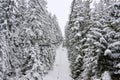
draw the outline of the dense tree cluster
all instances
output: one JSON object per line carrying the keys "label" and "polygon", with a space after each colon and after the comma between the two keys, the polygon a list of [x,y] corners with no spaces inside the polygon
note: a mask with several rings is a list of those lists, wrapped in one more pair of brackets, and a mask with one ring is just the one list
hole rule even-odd
{"label": "dense tree cluster", "polygon": [[46,6],[46,1],[42,0],[0,0],[0,80],[41,80],[42,78],[41,76],[48,72],[51,68],[52,69],[55,58],[55,50],[57,46],[61,43],[62,39],[62,35],[57,22],[56,16],[51,16],[51,14],[47,11]]}
{"label": "dense tree cluster", "polygon": [[90,6],[92,1],[90,0],[73,0],[71,9],[71,13],[69,18],[69,22],[68,23],[65,31],[66,35],[66,44],[68,51],[68,56],[71,64],[71,68],[72,78],[75,80],[120,80],[120,36],[120,5],[119,0],[101,0],[98,2],[94,2],[94,9],[91,9]]}

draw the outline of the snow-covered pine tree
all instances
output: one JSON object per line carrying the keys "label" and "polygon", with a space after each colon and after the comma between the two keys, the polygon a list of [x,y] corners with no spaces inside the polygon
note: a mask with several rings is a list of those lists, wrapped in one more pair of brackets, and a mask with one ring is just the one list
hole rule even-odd
{"label": "snow-covered pine tree", "polygon": [[[30,24],[34,26],[30,26],[33,28],[33,32],[35,33],[35,30],[36,32],[36,35],[39,36],[33,39],[33,43],[36,43],[34,44],[39,46],[38,50],[41,50],[36,54],[39,54],[42,59],[41,62],[42,60],[42,64],[44,64],[43,67],[43,69],[44,67],[43,72],[47,72],[48,70],[52,68],[55,57],[55,50],[54,52],[55,44],[54,46],[53,42],[59,42],[54,39],[56,38],[55,35],[57,33],[54,33],[54,29],[56,29],[53,27],[57,27],[59,26],[55,26],[52,20],[52,18],[46,10],[45,5],[43,4],[45,4],[47,3],[43,0],[39,1],[41,0],[30,0],[29,3],[30,6],[29,7],[31,12],[29,13],[33,13],[29,16],[31,16],[31,20],[33,21],[30,21]],[[40,32],[43,34],[39,35],[37,35],[37,33]],[[41,6],[42,5],[44,5],[45,6]],[[37,30],[38,30],[37,32],[36,29]]]}
{"label": "snow-covered pine tree", "polygon": [[[52,44],[52,40],[55,40],[55,37],[51,38],[57,33],[52,33],[53,29],[55,29],[51,25],[55,24],[52,22],[52,18],[49,17],[49,14],[46,9],[46,1],[42,0],[29,0],[28,3],[28,7],[27,11],[28,11],[26,16],[24,16],[25,18],[24,24],[20,25],[22,26],[26,26],[21,30],[20,35],[24,37],[24,42],[26,46],[23,51],[25,52],[25,54],[29,53],[29,54],[25,56],[29,56],[28,57],[24,62],[26,65],[23,64],[23,66],[21,72],[23,73],[23,77],[20,78],[23,79],[25,78],[34,80],[35,79],[41,79],[41,75],[43,75],[49,71],[52,67],[55,59],[55,46],[56,45]],[[54,26],[57,27],[59,26]],[[62,36],[61,33],[60,35]],[[24,35],[25,34],[27,35]],[[26,63],[27,61],[27,64]]]}
{"label": "snow-covered pine tree", "polygon": [[[107,3],[104,3],[103,0],[101,0],[97,8],[98,8],[97,13],[93,16],[97,16],[98,17],[91,18],[93,22],[93,24],[92,26],[86,35],[87,35],[87,39],[85,43],[84,42],[84,47],[86,44],[88,48],[84,49],[82,49],[87,55],[84,56],[83,63],[84,63],[82,68],[85,70],[81,73],[81,75],[82,79],[84,80],[99,79],[97,78],[104,80],[119,80],[119,68],[114,67],[118,64],[119,64],[119,58],[113,56],[118,56],[119,54],[119,35],[120,35],[119,31],[119,27],[116,28],[116,26],[119,26],[119,7],[118,5],[120,4],[116,4],[115,3],[117,1],[113,1],[111,2],[115,4],[113,4],[111,5],[107,5]],[[114,27],[110,28],[109,27],[115,22],[116,25]],[[115,13],[114,17],[113,15],[112,17],[114,11]],[[113,48],[113,45],[114,47],[116,46],[116,48]],[[117,51],[117,54],[113,54],[116,53]],[[113,55],[110,56],[110,54],[111,54]],[[86,75],[87,74],[87,77],[85,77]],[[114,6],[117,5],[117,7]],[[88,75],[89,72],[90,75]],[[116,22],[117,21],[118,21],[118,23]],[[116,36],[115,38],[113,37]],[[116,44],[114,45],[112,44]],[[112,45],[112,49],[111,47]],[[113,52],[114,51],[116,52]],[[108,55],[109,54],[109,57]]]}
{"label": "snow-covered pine tree", "polygon": [[[70,62],[71,62],[72,76],[75,80],[94,80],[98,79],[107,80],[119,80],[119,39],[119,34],[120,36],[119,29],[119,11],[119,3],[115,1],[111,0],[107,2],[107,0],[100,0],[100,2],[96,5],[94,10],[92,10],[91,15],[89,13],[89,18],[85,20],[89,20],[89,22],[85,22],[85,24],[89,23],[89,25],[82,25],[83,26],[80,31],[81,24],[77,28],[74,24],[74,23],[79,16],[81,17],[81,15],[77,16],[74,15],[83,11],[80,7],[78,9],[82,10],[81,11],[75,13],[74,10],[73,6],[72,5],[72,10],[69,21],[68,26],[66,29],[66,39]],[[80,34],[79,39],[75,39],[74,36],[74,35],[79,32]],[[81,3],[79,3],[79,5],[83,5],[81,0],[79,0]],[[75,0],[73,1],[75,6],[79,7],[75,4]],[[74,27],[74,31],[70,30]],[[75,49],[77,45],[77,50],[75,50]],[[88,7],[87,9],[89,9]],[[81,23],[83,24],[83,22]],[[84,33],[85,31],[85,35]],[[85,8],[84,9],[85,11]]]}
{"label": "snow-covered pine tree", "polygon": [[62,33],[59,26],[57,21],[57,17],[54,15],[50,18],[53,20],[51,20],[53,25],[52,28],[54,30],[52,30],[54,34],[51,36],[55,35],[55,37],[53,37],[53,39],[52,43],[56,45],[56,46],[60,46],[58,45],[62,42],[63,36],[62,38]]}
{"label": "snow-covered pine tree", "polygon": [[68,26],[66,32],[66,39],[69,56],[69,59],[71,63],[72,75],[72,76],[75,80],[80,79],[77,77],[79,77],[82,71],[83,62],[83,58],[85,55],[83,51],[82,52],[84,43],[86,40],[86,36],[87,30],[91,27],[90,24],[91,26],[90,15],[90,5],[91,1],[89,0],[84,1],[80,0],[74,0],[72,4],[72,8],[70,17],[70,21],[68,22]]}
{"label": "snow-covered pine tree", "polygon": [[[103,37],[106,42],[107,43],[105,48],[102,51],[104,52],[100,53],[98,61],[98,71],[100,71],[99,73],[101,76],[102,72],[103,74],[107,72],[105,71],[107,71],[112,80],[119,80],[119,67],[117,66],[119,63],[119,57],[118,57],[120,54],[119,48],[120,42],[119,44],[120,39],[119,24],[120,26],[119,22],[120,24],[119,20],[120,16],[119,17],[120,11],[120,6],[119,8],[120,3],[119,3],[115,1],[116,2],[112,2],[114,3],[110,5],[106,5],[106,9],[105,7],[103,13],[105,14],[101,16],[104,18],[100,21],[103,21],[101,22],[103,26],[102,29],[104,33],[102,33]],[[106,77],[104,76],[106,75],[102,76],[100,77]],[[105,2],[104,4],[106,4]],[[105,45],[104,43],[103,45]]]}
{"label": "snow-covered pine tree", "polygon": [[14,32],[15,27],[13,22],[15,18],[14,18],[13,14],[14,16],[13,6],[14,8],[14,1],[12,0],[2,0],[0,1],[1,11],[1,22],[0,26],[1,24],[1,29],[0,34],[1,32],[1,40],[0,38],[1,42],[0,41],[1,45],[1,56],[3,60],[2,61],[1,70],[2,68],[1,72],[2,70],[2,79],[4,79],[8,80],[10,76],[11,77],[14,77],[15,75],[15,70],[13,66],[11,61],[11,57],[13,53],[13,49],[12,51],[13,45],[13,35],[15,31]]}
{"label": "snow-covered pine tree", "polygon": [[[49,14],[46,9],[46,1],[42,0],[30,0],[27,2],[24,0],[0,0],[0,7],[1,13],[0,18],[1,16],[0,22],[1,20],[0,27],[0,33],[1,37],[0,42],[0,55],[1,53],[0,60],[0,66],[1,64],[0,73],[0,79],[3,80],[27,80],[25,79],[33,80],[37,80],[35,79],[41,80],[42,77],[41,76],[48,72],[48,70],[52,69],[55,58],[55,47],[56,45],[51,42],[54,41],[55,41],[57,45],[61,42],[60,41],[61,38],[62,40],[62,35],[59,29],[56,29],[60,27],[57,25],[57,21],[51,17],[49,17]],[[60,39],[56,39],[57,35],[55,34],[58,34],[60,38]],[[51,32],[53,31],[54,33]]]}

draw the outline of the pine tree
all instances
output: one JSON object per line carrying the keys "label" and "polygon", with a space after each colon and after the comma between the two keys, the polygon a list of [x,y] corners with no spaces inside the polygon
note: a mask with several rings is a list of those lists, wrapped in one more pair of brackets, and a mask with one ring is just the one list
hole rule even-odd
{"label": "pine tree", "polygon": [[[74,0],[74,6],[77,6],[78,8],[78,9],[72,6],[72,10],[69,21],[68,26],[66,29],[66,37],[67,47],[69,55],[69,59],[71,63],[72,77],[76,80],[94,80],[98,79],[107,80],[119,80],[119,58],[116,56],[119,56],[119,27],[116,26],[119,26],[119,3],[116,3],[116,0],[115,1],[109,0],[107,3],[107,0],[100,0],[100,2],[95,4],[95,9],[90,12],[90,8],[87,7],[87,9],[84,4],[87,4],[88,7],[87,1],[83,1],[80,3],[78,2],[79,5],[76,4]],[[77,19],[79,23],[80,24],[76,25],[77,21]],[[84,5],[84,7],[79,7],[83,5]],[[81,10],[79,11],[77,13],[77,10]],[[85,11],[87,13],[82,13]],[[78,14],[78,16],[75,15]],[[82,0],[78,0],[80,1]]]}
{"label": "pine tree", "polygon": [[[41,80],[43,75],[47,73],[50,69],[52,69],[55,58],[55,46],[58,45],[59,45],[61,39],[62,39],[62,35],[59,29],[56,19],[53,19],[53,17],[50,17],[49,14],[46,9],[46,1],[42,0],[29,0],[28,2],[24,0],[1,0],[0,3],[1,9],[0,7],[1,13],[0,18],[1,16],[0,23],[0,33],[1,37],[0,42],[0,55],[1,53],[0,59],[1,63],[0,61],[1,68],[0,66],[0,79],[3,80],[27,80],[25,79],[33,80],[37,80],[35,79]],[[52,43],[53,41],[57,42],[56,45]],[[59,39],[57,39],[57,36],[61,38]],[[53,31],[54,33],[51,32]]]}
{"label": "pine tree", "polygon": [[98,61],[99,66],[99,70],[103,73],[105,72],[103,71],[108,71],[110,73],[110,77],[114,80],[119,80],[119,79],[118,75],[119,76],[118,70],[119,72],[119,68],[115,67],[118,63],[119,65],[119,58],[114,56],[118,56],[119,54],[119,45],[118,47],[119,43],[119,34],[120,36],[119,31],[119,26],[118,28],[119,24],[119,7],[118,5],[120,4],[112,3],[114,4],[107,7],[109,8],[107,8],[105,13],[107,13],[107,14],[102,16],[107,17],[106,19],[105,17],[105,21],[103,26],[104,36],[105,40],[107,41],[107,45],[103,53],[101,53],[101,55]]}
{"label": "pine tree", "polygon": [[91,1],[87,0],[88,1],[77,0],[79,1],[73,1],[72,7],[72,11],[70,16],[70,20],[68,24],[68,26],[66,32],[67,33],[66,37],[67,35],[66,39],[69,56],[69,60],[71,61],[72,77],[76,80],[80,78],[77,77],[79,77],[82,71],[83,61],[83,57],[85,54],[81,51],[82,49],[82,44],[83,46],[85,39],[86,41],[86,37],[87,29],[89,29],[91,23],[89,14],[90,10],[90,6],[89,6]]}

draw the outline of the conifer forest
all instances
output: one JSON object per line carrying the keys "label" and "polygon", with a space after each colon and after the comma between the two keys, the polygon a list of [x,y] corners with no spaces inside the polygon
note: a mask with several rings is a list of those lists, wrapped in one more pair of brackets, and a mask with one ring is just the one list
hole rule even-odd
{"label": "conifer forest", "polygon": [[[72,0],[70,8],[69,18],[68,19],[64,27],[66,31],[62,32],[57,16],[48,11],[47,5],[49,0],[0,0],[0,80],[120,80],[120,0]],[[53,5],[55,4],[53,1]]]}

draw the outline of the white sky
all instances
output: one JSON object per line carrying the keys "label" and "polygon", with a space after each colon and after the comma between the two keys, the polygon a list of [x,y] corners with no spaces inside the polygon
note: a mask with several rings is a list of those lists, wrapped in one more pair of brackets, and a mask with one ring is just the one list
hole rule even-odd
{"label": "white sky", "polygon": [[66,23],[68,20],[69,15],[70,13],[70,9],[72,1],[73,0],[47,0],[47,3],[48,11],[51,12],[51,13],[56,15],[58,20],[58,22],[63,34],[64,34],[64,31]]}

